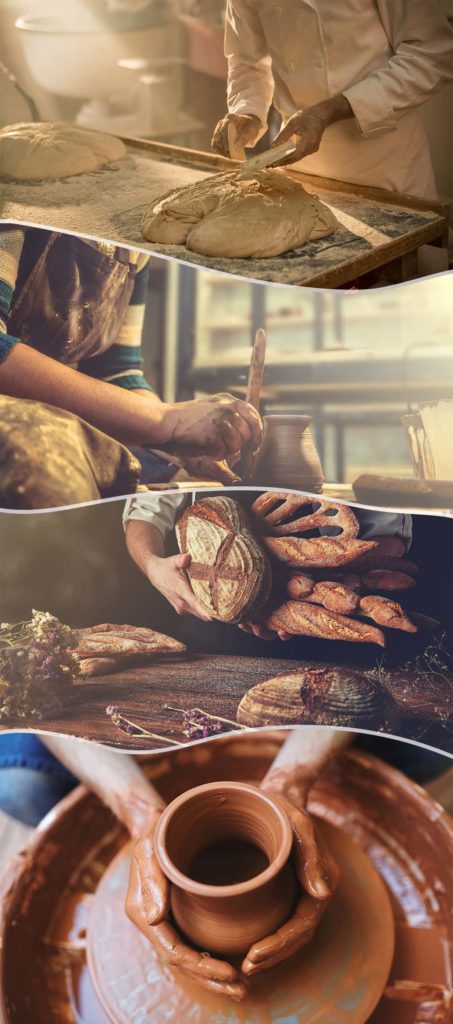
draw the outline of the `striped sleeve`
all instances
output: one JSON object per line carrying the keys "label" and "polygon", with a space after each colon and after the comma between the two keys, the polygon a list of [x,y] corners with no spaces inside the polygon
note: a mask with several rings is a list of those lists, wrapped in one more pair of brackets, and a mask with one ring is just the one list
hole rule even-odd
{"label": "striped sleeve", "polygon": [[25,232],[23,228],[0,225],[0,362],[4,359],[16,343],[21,340],[8,333],[9,316],[12,298],[16,284],[19,263],[25,236]]}
{"label": "striped sleeve", "polygon": [[154,390],[144,376],[141,340],[145,311],[145,306],[148,275],[148,263],[136,275],[132,295],[126,314],[115,343],[107,350],[99,355],[80,362],[78,369],[89,376],[114,384],[128,390],[145,389],[153,392]]}

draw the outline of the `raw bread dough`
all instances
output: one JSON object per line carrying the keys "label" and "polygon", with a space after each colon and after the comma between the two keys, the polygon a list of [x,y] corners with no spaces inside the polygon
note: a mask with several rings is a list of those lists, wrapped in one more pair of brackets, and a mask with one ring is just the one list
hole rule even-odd
{"label": "raw bread dough", "polygon": [[107,164],[124,158],[127,151],[123,142],[116,137],[65,123],[38,122],[40,123],[21,123],[3,127],[0,131],[0,178],[34,181],[63,178],[79,174],[93,172]]}
{"label": "raw bread dough", "polygon": [[171,245],[185,245],[188,249],[205,256],[221,258],[260,258],[276,256],[297,248],[307,241],[331,234],[335,229],[337,222],[333,212],[314,195],[307,193],[302,185],[280,170],[265,170],[256,173],[253,179],[240,181],[237,172],[216,175],[193,184],[170,192],[148,208],[142,222],[143,235],[148,241]]}

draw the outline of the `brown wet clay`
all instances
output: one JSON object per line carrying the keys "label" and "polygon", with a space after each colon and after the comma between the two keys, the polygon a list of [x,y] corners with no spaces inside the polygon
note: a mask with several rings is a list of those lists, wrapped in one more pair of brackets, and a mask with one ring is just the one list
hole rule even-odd
{"label": "brown wet clay", "polygon": [[304,415],[286,415],[264,415],[264,437],[263,444],[254,475],[254,482],[261,485],[304,490],[314,493],[322,493],[324,477],[319,456],[315,447],[311,430],[311,417]]}
{"label": "brown wet clay", "polygon": [[178,927],[197,946],[210,952],[226,955],[244,954],[255,941],[273,932],[289,917],[295,898],[295,876],[288,860],[292,846],[292,830],[286,814],[270,797],[253,786],[228,782],[217,782],[199,786],[181,795],[166,808],[158,823],[155,840],[156,855],[163,870],[172,883],[171,908]]}

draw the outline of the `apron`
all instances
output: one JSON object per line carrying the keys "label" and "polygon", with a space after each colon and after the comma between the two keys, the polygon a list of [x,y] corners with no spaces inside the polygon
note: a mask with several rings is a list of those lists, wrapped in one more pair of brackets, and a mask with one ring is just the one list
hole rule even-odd
{"label": "apron", "polygon": [[291,165],[295,169],[311,174],[418,196],[428,200],[438,198],[428,140],[421,118],[417,111],[410,111],[398,119],[395,130],[371,137],[362,137],[353,118],[330,126],[325,131],[318,152]]}
{"label": "apron", "polygon": [[64,364],[74,366],[83,360],[101,354],[113,344],[122,324],[133,290],[136,266],[130,262],[128,249],[106,245],[104,251],[74,236],[28,228],[21,258],[18,280],[12,302],[9,319],[9,331],[24,343]]}
{"label": "apron", "polygon": [[[76,368],[81,362],[104,352],[115,342],[124,319],[133,290],[137,267],[131,262],[129,249],[105,243],[91,243],[74,236],[32,228],[27,230],[9,317],[9,331],[24,343],[61,363]],[[148,449],[132,448],[142,466],[141,483],[166,482],[175,475],[175,467]]]}

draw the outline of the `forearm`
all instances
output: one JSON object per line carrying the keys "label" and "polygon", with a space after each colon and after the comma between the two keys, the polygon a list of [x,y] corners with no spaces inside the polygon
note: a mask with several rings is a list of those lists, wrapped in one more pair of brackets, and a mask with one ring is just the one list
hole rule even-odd
{"label": "forearm", "polygon": [[136,835],[147,822],[155,809],[160,810],[164,805],[163,800],[148,780],[136,760],[132,756],[100,748],[89,742],[70,737],[42,736],[43,741],[53,754],[82,782],[95,792],[129,831],[131,835]]}
{"label": "forearm", "polygon": [[151,523],[137,520],[130,520],[126,525],[126,544],[130,555],[138,567],[149,580],[152,576],[152,569],[156,560],[165,556],[164,538],[159,529]]}
{"label": "forearm", "polygon": [[298,726],[293,729],[274,760],[262,782],[263,788],[271,788],[287,795],[291,792],[297,800],[306,798],[308,791],[328,761],[351,742],[351,734],[333,728],[310,726]]}
{"label": "forearm", "polygon": [[166,407],[153,393],[147,393],[147,400],[143,401],[143,394],[138,394],[89,377],[19,342],[9,353],[0,365],[0,392],[13,397],[41,401],[73,413],[86,420],[94,426],[127,445],[164,445],[167,439]]}

